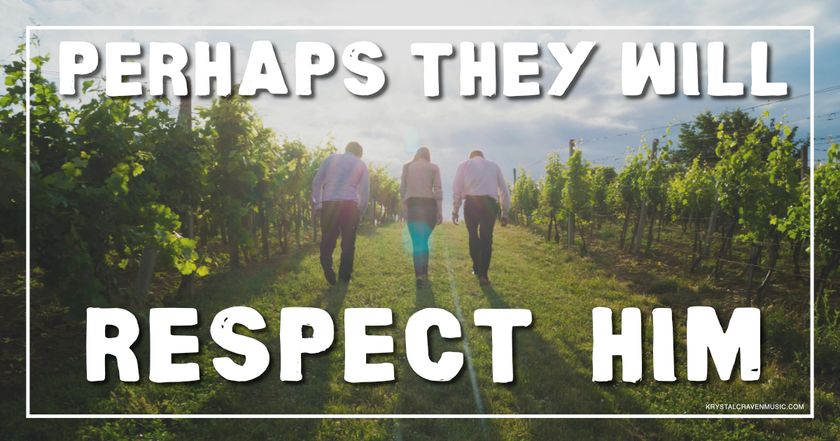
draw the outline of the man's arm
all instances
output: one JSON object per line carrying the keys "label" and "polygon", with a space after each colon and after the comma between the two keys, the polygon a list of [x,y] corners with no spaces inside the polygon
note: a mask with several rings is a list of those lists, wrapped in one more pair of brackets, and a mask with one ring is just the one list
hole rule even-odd
{"label": "man's arm", "polygon": [[462,203],[464,187],[464,163],[461,163],[457,169],[453,184],[453,216],[455,216],[459,211]]}
{"label": "man's arm", "polygon": [[439,200],[442,200],[443,196],[442,191],[442,183],[440,171],[439,167],[435,165],[434,168],[434,172],[433,187],[432,189],[434,197]]}
{"label": "man's arm", "polygon": [[496,164],[497,176],[497,181],[498,189],[500,197],[502,213],[501,214],[503,218],[507,218],[510,208],[511,202],[510,197],[510,193],[506,182],[500,167]]}
{"label": "man's arm", "polygon": [[312,206],[314,210],[318,210],[321,208],[323,184],[327,168],[327,162],[329,161],[329,157],[322,162],[322,163],[318,169],[312,183],[311,198]]}
{"label": "man's arm", "polygon": [[359,189],[359,203],[358,207],[360,216],[363,215],[366,210],[368,203],[370,188],[370,184],[368,167],[363,164],[362,166],[363,170],[360,184]]}

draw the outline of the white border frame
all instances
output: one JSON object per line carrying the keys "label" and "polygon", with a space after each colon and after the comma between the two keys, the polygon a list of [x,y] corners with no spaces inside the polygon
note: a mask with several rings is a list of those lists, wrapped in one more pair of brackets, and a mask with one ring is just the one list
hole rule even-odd
{"label": "white border frame", "polygon": [[[520,418],[537,419],[811,419],[815,418],[814,373],[814,302],[815,298],[814,259],[814,117],[814,26],[581,26],[359,26],[355,25],[333,26],[109,26],[38,26],[26,26],[25,37],[26,70],[25,74],[26,90],[26,269],[26,419],[130,419],[309,419],[516,419]],[[809,413],[805,414],[35,414],[31,413],[30,378],[30,218],[30,123],[30,96],[29,92],[31,63],[30,51],[31,32],[37,30],[277,30],[284,31],[317,30],[425,31],[440,30],[672,30],[712,30],[735,31],[765,30],[786,31],[790,30],[809,31],[810,59],[810,220],[810,394]]]}

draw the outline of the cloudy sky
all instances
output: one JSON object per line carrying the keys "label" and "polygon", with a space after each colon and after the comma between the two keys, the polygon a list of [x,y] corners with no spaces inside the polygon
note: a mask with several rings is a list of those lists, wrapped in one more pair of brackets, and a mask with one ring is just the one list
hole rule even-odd
{"label": "cloudy sky", "polygon": [[[569,138],[577,138],[586,158],[593,163],[620,166],[627,150],[664,133],[663,126],[689,120],[700,111],[753,107],[756,115],[768,110],[773,116],[801,126],[800,133],[806,137],[809,123],[809,33],[805,31],[676,31],[542,30],[420,31],[416,30],[222,31],[197,30],[183,31],[38,31],[41,53],[57,54],[59,40],[89,40],[104,49],[104,41],[176,41],[190,48],[195,41],[230,42],[234,47],[234,81],[243,74],[252,40],[272,40],[279,54],[284,74],[293,94],[285,97],[262,95],[254,103],[266,123],[284,137],[301,139],[310,146],[332,141],[339,146],[356,139],[364,145],[368,162],[388,167],[395,175],[419,144],[431,146],[433,159],[441,165],[446,189],[457,165],[472,148],[481,148],[512,177],[512,169],[519,166],[540,177],[545,155],[553,151],[566,152]],[[0,0],[5,18],[0,25],[0,60],[8,60],[26,25],[656,25],[815,25],[815,89],[819,90],[840,84],[840,26],[840,6],[829,1],[801,2],[794,7],[789,1],[768,1],[739,4],[733,1],[663,1],[644,8],[624,1],[596,2],[477,2],[472,4],[431,1],[398,4],[394,2],[285,2],[213,1],[191,2],[122,0],[108,1],[30,1]],[[704,77],[706,42],[725,41],[727,48],[727,80],[745,82],[747,95],[739,99],[688,98],[679,93],[674,97],[660,97],[650,93],[642,98],[626,98],[621,93],[620,49],[622,42],[698,42],[701,54],[700,73]],[[540,43],[539,61],[543,96],[531,99],[487,98],[466,99],[459,96],[459,63],[457,47],[461,41],[497,42],[500,61],[503,42],[532,41]],[[373,99],[356,98],[344,89],[342,80],[351,75],[338,64],[334,76],[316,80],[314,99],[294,97],[294,50],[296,41],[325,41],[340,55],[349,42],[370,39],[381,47],[386,58],[378,64],[387,72],[387,90]],[[573,89],[562,99],[545,94],[559,68],[544,44],[556,41],[572,45],[585,39],[599,44]],[[791,99],[766,105],[769,100],[749,97],[751,41],[767,41],[771,48],[771,81],[787,81]],[[411,42],[448,42],[456,46],[456,55],[442,63],[442,99],[432,100],[423,97],[422,61],[410,55]],[[840,90],[836,90],[816,94],[815,113],[817,158],[822,157],[829,138],[840,133]],[[58,78],[57,62],[46,66],[47,74]],[[701,93],[705,93],[705,80],[701,77]],[[505,72],[500,67],[499,87]]]}

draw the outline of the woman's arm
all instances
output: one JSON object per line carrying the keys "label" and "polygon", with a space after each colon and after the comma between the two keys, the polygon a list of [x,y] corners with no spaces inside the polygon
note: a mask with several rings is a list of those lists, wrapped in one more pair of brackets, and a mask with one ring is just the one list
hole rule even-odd
{"label": "woman's arm", "polygon": [[442,211],[442,200],[443,202],[442,185],[440,170],[437,165],[433,165],[434,169],[433,187],[432,191],[437,203],[437,223],[441,224],[443,220]]}

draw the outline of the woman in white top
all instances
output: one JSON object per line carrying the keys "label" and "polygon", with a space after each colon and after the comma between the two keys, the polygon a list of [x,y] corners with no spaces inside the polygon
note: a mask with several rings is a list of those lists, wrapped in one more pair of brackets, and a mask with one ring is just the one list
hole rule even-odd
{"label": "woman in white top", "polygon": [[412,240],[415,275],[418,287],[426,284],[428,276],[429,244],[429,239],[434,227],[442,222],[442,188],[439,167],[431,162],[429,149],[424,146],[418,149],[413,160],[403,166],[401,180],[401,196],[410,235]]}

